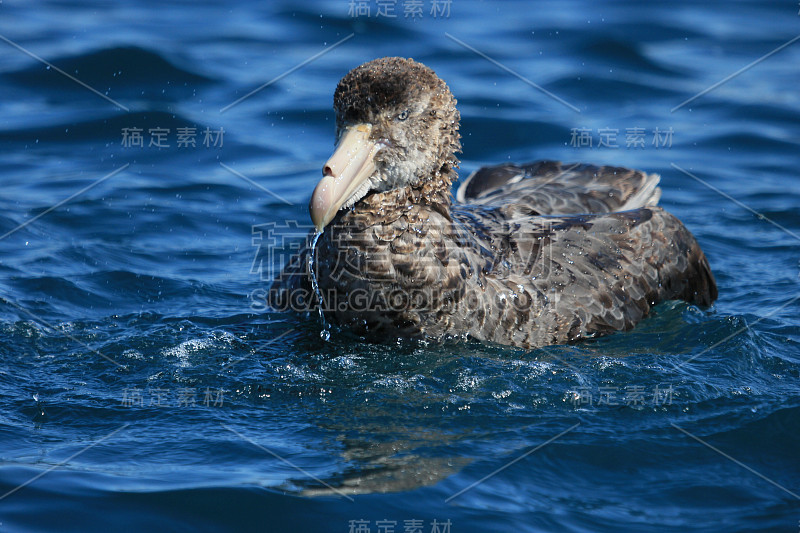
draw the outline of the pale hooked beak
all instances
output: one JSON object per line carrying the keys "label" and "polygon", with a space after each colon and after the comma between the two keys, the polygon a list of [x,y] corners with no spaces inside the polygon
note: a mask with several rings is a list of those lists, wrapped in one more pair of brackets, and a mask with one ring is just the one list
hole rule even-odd
{"label": "pale hooked beak", "polygon": [[358,124],[347,128],[341,138],[333,154],[323,167],[323,177],[317,185],[312,195],[309,207],[312,222],[320,233],[331,220],[342,206],[349,203],[351,205],[360,198],[351,199],[357,194],[366,194],[366,183],[376,169],[374,158],[383,145],[370,140],[371,124]]}

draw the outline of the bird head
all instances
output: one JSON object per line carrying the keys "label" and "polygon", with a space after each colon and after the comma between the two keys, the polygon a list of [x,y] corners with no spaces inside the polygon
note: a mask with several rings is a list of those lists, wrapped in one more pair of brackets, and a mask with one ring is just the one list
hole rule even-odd
{"label": "bird head", "polygon": [[455,154],[461,150],[458,130],[460,119],[455,100],[446,84],[428,67],[411,59],[391,57],[369,61],[353,69],[339,82],[334,95],[334,108],[336,115],[336,149],[323,167],[323,177],[314,190],[309,207],[312,220],[318,231],[322,231],[340,210],[347,209],[372,192],[384,192],[405,187],[421,187],[431,180],[450,179],[449,172],[459,164]]}

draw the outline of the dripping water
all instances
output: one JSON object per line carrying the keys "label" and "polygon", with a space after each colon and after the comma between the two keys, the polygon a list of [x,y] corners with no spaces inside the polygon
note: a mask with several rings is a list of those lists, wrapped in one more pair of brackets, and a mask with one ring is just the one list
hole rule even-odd
{"label": "dripping water", "polygon": [[330,339],[330,327],[325,319],[323,310],[324,306],[324,302],[322,297],[322,293],[317,282],[315,267],[317,247],[317,242],[323,233],[321,231],[316,232],[312,241],[312,247],[311,252],[308,257],[308,269],[313,289],[318,299],[318,310],[320,318],[322,322],[323,328],[320,332],[320,337],[326,341]]}

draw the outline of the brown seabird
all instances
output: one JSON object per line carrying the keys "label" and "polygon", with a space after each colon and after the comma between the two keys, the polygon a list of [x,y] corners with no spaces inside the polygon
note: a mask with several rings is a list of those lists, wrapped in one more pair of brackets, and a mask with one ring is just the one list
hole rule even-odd
{"label": "brown seabird", "polygon": [[678,299],[708,307],[717,297],[716,284],[706,258],[693,236],[677,218],[657,206],[661,193],[658,175],[617,167],[541,161],[522,165],[506,164],[481,168],[461,184],[453,200],[450,187],[457,178],[460,115],[448,86],[428,67],[411,59],[390,57],[373,60],[353,69],[339,82],[334,95],[337,145],[310,200],[310,214],[317,231],[310,236],[303,250],[289,261],[270,289],[270,304],[276,309],[319,310],[325,320],[371,339],[464,337],[528,348],[565,343],[632,328],[659,302]]}

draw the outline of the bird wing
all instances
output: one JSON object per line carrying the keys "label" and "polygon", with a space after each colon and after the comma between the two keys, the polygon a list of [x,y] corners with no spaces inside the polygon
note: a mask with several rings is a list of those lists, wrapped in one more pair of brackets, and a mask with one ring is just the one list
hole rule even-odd
{"label": "bird wing", "polygon": [[[694,237],[677,218],[657,206],[606,214],[544,216],[510,219],[505,216],[502,208],[480,209],[466,206],[456,211],[458,219],[470,228],[469,234],[482,243],[483,254],[468,252],[469,261],[480,266],[476,269],[487,301],[506,303],[503,294],[511,294],[524,305],[523,291],[533,297],[533,305],[492,306],[492,312],[478,317],[480,338],[508,343],[529,346],[568,342],[595,335],[633,328],[658,302],[679,299],[705,306],[711,304],[717,296],[717,288],[707,260]],[[539,324],[534,329],[525,323],[534,320]]]}
{"label": "bird wing", "polygon": [[459,202],[491,207],[498,207],[512,203],[516,204],[521,211],[527,211],[528,215],[544,215],[594,213],[607,213],[657,205],[662,192],[658,185],[660,179],[659,175],[621,167],[587,165],[578,163],[566,164],[556,161],[538,161],[521,165],[505,164],[483,167],[471,174],[458,188],[456,197]]}

